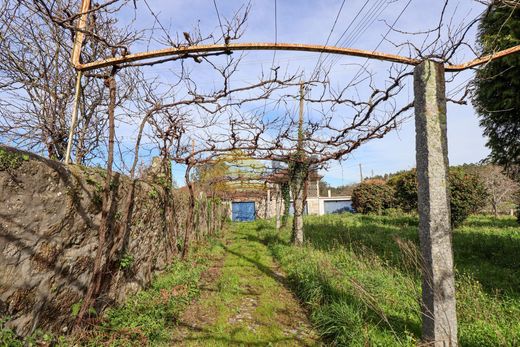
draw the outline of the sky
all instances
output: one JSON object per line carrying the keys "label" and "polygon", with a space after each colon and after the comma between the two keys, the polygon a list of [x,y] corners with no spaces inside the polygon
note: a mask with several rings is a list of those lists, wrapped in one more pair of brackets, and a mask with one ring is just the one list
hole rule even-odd
{"label": "sky", "polygon": [[[281,42],[323,44],[327,43],[362,49],[405,55],[410,53],[399,44],[408,40],[419,43],[425,36],[407,35],[403,32],[425,31],[438,25],[444,1],[432,0],[323,0],[319,1],[257,0],[251,2],[251,9],[244,36],[237,42]],[[374,140],[362,146],[340,162],[331,162],[321,173],[326,181],[333,186],[358,182],[360,178],[359,167],[360,163],[365,177],[409,169],[415,166],[415,131],[413,113],[407,118],[399,128],[382,139]],[[219,19],[223,21],[244,5],[243,1],[235,0],[182,0],[147,0],[148,6],[157,16],[165,29],[174,36],[199,25],[202,33],[219,32]],[[485,158],[489,152],[485,145],[486,141],[478,124],[478,118],[472,106],[448,103],[448,142],[449,160],[451,165],[477,162]],[[361,64],[366,63],[366,68],[375,73],[375,82],[384,84],[390,64],[386,62],[349,57],[336,57],[311,53],[277,51],[274,56],[274,66],[280,66],[283,71],[303,71],[305,77],[309,77],[317,64],[318,59],[334,63],[331,73],[331,83],[340,87],[350,80]],[[246,52],[237,77],[236,84],[257,82],[261,71],[268,71],[273,61],[273,52],[254,52]],[[447,25],[451,25],[452,30],[460,25],[466,24],[484,10],[483,6],[474,0],[449,1],[443,26],[443,35],[446,35]],[[154,24],[154,18],[142,2],[136,11],[130,6],[117,15],[121,23],[136,28],[148,28]],[[202,88],[210,88],[219,83],[209,67],[192,63],[193,77]],[[146,69],[146,75],[150,78],[159,78],[167,81],[179,68],[178,63],[169,63]],[[461,89],[474,73],[469,71],[454,76],[447,72],[447,91],[450,96]],[[453,59],[453,63],[461,63],[471,59],[475,56],[463,46]],[[134,46],[131,52],[164,47],[160,43],[154,42]],[[413,98],[413,82],[410,78],[403,92],[403,101]],[[174,167],[174,179],[182,186],[184,168],[178,165]],[[470,30],[464,42],[474,44],[476,28]],[[306,117],[315,117],[317,113],[312,105],[306,105]],[[118,129],[131,140],[133,128]],[[395,21],[398,31],[389,31],[388,24]]]}

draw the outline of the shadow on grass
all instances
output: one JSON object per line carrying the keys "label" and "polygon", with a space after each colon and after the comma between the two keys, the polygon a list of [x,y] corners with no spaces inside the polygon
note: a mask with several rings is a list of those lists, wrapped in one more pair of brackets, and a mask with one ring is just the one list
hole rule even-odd
{"label": "shadow on grass", "polygon": [[[469,274],[481,283],[486,291],[491,294],[503,293],[513,297],[520,297],[520,239],[518,235],[520,228],[516,229],[516,222],[511,219],[501,219],[481,218],[477,217],[468,221],[463,228],[455,230],[453,234],[453,245],[456,269],[460,272]],[[328,221],[323,219],[313,218],[306,219],[304,228],[306,240],[316,249],[328,250],[340,246],[356,250],[368,248],[389,264],[400,269],[404,270],[403,255],[395,239],[409,240],[419,247],[417,220],[415,217],[396,217],[359,216],[351,217],[345,216],[341,218],[335,218]],[[350,223],[347,218],[356,218]],[[484,228],[495,227],[496,231]]]}
{"label": "shadow on grass", "polygon": [[[314,325],[320,332],[323,339],[332,345],[371,345],[373,341],[368,341],[366,327],[370,326],[380,332],[376,335],[383,335],[395,341],[401,342],[404,337],[411,334],[417,337],[421,335],[421,328],[418,320],[408,319],[395,315],[386,315],[372,299],[369,295],[365,296],[361,293],[357,292],[352,293],[345,289],[338,287],[334,274],[329,273],[322,267],[310,267],[289,272],[287,278],[288,286],[300,300],[308,305],[312,314],[311,319]],[[290,247],[287,243],[276,236],[271,239],[270,247],[282,245]]]}
{"label": "shadow on grass", "polygon": [[232,250],[228,246],[223,246],[224,250],[229,253],[234,255],[248,262],[254,266],[263,273],[270,277],[279,283],[287,287],[287,282],[286,278],[282,275],[274,271],[269,267],[250,257],[239,252]]}

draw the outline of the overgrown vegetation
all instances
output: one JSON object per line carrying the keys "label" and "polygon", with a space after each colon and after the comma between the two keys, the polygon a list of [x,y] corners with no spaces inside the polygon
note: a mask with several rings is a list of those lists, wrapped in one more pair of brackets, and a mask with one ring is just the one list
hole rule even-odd
{"label": "overgrown vegetation", "polygon": [[[287,274],[291,286],[298,297],[309,306],[312,321],[324,338],[333,345],[350,346],[414,346],[420,342],[421,330],[420,309],[419,305],[421,294],[420,259],[418,247],[417,218],[413,215],[402,214],[393,216],[357,215],[346,214],[319,217],[309,216],[305,222],[306,246],[301,248],[291,247],[289,241],[289,232],[275,233],[271,228],[262,230],[262,236]],[[459,323],[459,340],[462,346],[514,346],[520,344],[520,273],[518,266],[518,255],[520,251],[520,230],[512,217],[494,218],[479,216],[470,218],[453,234],[457,290],[457,303]]]}
{"label": "overgrown vegetation", "polygon": [[366,180],[357,186],[353,191],[352,200],[353,206],[357,212],[366,214],[371,213],[382,214],[384,210],[395,206],[395,197],[394,199],[395,192],[392,186],[386,184],[386,182],[382,180]]}

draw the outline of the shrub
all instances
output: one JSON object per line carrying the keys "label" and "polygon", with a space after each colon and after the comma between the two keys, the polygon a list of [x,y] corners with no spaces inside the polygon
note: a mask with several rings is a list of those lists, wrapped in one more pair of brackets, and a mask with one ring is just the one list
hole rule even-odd
{"label": "shrub", "polygon": [[388,184],[394,186],[395,192],[395,199],[396,205],[404,211],[407,212],[417,211],[418,207],[417,190],[417,185],[416,170],[415,169],[405,172],[391,178],[388,182]]}
{"label": "shrub", "polygon": [[[451,224],[454,226],[460,225],[470,214],[478,212],[485,205],[486,201],[487,192],[483,183],[477,174],[470,173],[459,167],[460,168],[450,168],[448,177],[450,193]],[[387,183],[395,187],[395,200],[397,205],[406,212],[417,211],[418,198],[417,200],[417,188],[416,169],[397,175]]]}
{"label": "shrub", "polygon": [[474,174],[470,174],[459,168],[451,168],[449,174],[450,199],[451,219],[452,226],[458,226],[471,214],[478,212],[486,203],[487,192],[482,182],[478,176]]}
{"label": "shrub", "polygon": [[382,214],[385,209],[394,207],[394,194],[395,196],[394,188],[384,182],[386,181],[378,180],[365,180],[354,189],[352,195],[352,202],[353,206],[357,212],[365,214],[370,213]]}

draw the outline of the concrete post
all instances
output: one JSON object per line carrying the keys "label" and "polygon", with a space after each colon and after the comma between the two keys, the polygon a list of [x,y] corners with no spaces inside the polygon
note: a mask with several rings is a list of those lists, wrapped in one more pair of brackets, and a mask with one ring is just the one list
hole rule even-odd
{"label": "concrete post", "polygon": [[422,329],[423,339],[433,346],[457,346],[457,326],[451,228],[448,183],[448,161],[446,123],[446,105],[444,67],[441,63],[426,60],[416,67],[414,73],[416,136],[416,158],[417,166],[420,240],[423,263],[422,302]]}

